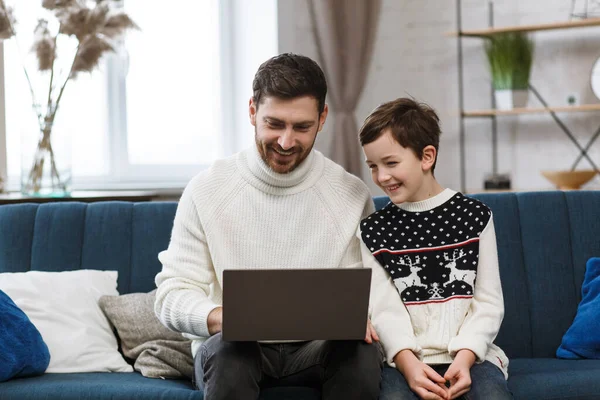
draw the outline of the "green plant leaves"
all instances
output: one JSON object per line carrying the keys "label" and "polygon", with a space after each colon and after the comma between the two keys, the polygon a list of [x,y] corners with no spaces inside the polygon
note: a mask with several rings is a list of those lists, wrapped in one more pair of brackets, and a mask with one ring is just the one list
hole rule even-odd
{"label": "green plant leaves", "polygon": [[485,50],[492,77],[493,86],[495,90],[510,89],[520,90],[528,88],[529,81],[534,51],[534,43],[526,34],[519,32],[512,32],[492,35],[485,44]]}

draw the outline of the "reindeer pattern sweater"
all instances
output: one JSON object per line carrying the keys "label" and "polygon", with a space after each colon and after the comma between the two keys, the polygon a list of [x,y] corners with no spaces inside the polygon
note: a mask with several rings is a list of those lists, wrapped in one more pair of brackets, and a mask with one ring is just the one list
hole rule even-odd
{"label": "reindeer pattern sweater", "polygon": [[[499,274],[495,233],[491,211],[483,203],[447,188],[439,194],[424,201],[396,205],[392,203],[361,221],[360,233],[366,247],[385,270],[397,289],[396,301],[402,301],[405,307],[401,311],[406,328],[382,339],[389,364],[397,352],[409,348],[427,364],[451,363],[456,352],[462,349],[470,349],[476,356],[478,361],[488,360],[495,364],[507,375],[508,360],[502,350],[493,344],[504,315],[503,298]],[[380,319],[376,314],[373,320],[377,331]],[[386,304],[380,304],[379,309],[386,309]]]}

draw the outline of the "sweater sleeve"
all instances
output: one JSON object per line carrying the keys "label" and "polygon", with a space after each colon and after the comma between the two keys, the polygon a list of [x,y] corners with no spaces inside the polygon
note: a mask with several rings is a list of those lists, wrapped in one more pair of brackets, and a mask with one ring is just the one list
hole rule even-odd
{"label": "sweater sleeve", "polygon": [[396,354],[402,350],[409,349],[421,358],[422,350],[417,343],[409,314],[396,289],[390,277],[361,240],[361,254],[365,268],[371,268],[372,272],[369,310],[372,324],[379,337],[385,352],[386,360],[390,366],[394,366],[393,359]]}
{"label": "sweater sleeve", "polygon": [[170,243],[167,249],[159,254],[159,259],[162,264],[162,271],[155,277],[155,282],[158,288],[156,293],[155,312],[160,321],[171,330],[203,337],[209,337],[207,321],[209,313],[219,305],[209,300],[210,285],[216,281],[216,277],[206,239],[198,213],[192,195],[192,191],[189,184],[179,202],[175,217]]}
{"label": "sweater sleeve", "polygon": [[473,298],[464,321],[459,330],[458,335],[451,340],[448,347],[449,355],[454,356],[460,349],[470,349],[476,356],[478,361],[483,361],[490,345],[497,335],[504,315],[504,305],[499,270],[495,231],[492,216],[480,236],[478,269]]}

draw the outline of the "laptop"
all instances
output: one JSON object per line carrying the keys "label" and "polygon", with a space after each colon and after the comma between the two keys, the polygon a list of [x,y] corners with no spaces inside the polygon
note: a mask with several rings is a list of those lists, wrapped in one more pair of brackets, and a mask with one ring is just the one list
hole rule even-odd
{"label": "laptop", "polygon": [[300,340],[363,340],[366,333],[371,276],[371,270],[366,268],[358,269],[298,269],[224,270],[223,275],[223,314],[222,339],[226,341],[277,341]]}

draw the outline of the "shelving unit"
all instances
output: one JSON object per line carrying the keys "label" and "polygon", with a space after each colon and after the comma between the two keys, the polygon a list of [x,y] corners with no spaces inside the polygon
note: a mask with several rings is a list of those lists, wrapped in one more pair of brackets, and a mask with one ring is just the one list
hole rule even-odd
{"label": "shelving unit", "polygon": [[448,36],[457,37],[458,63],[459,104],[460,112],[459,137],[460,157],[460,183],[462,192],[466,191],[465,138],[465,118],[490,118],[492,127],[492,174],[496,175],[498,171],[497,142],[497,117],[526,114],[547,113],[551,116],[567,136],[579,150],[580,154],[572,166],[573,170],[584,157],[596,171],[600,171],[587,152],[596,139],[600,136],[600,126],[584,146],[582,146],[558,116],[557,113],[600,111],[600,104],[589,104],[574,106],[550,106],[533,86],[529,85],[530,90],[543,106],[536,108],[520,108],[509,110],[495,110],[495,101],[492,87],[491,96],[491,109],[475,110],[464,110],[464,87],[462,38],[478,38],[487,40],[496,34],[512,32],[532,32],[569,29],[587,27],[600,26],[600,18],[594,18],[554,23],[501,27],[494,27],[493,4],[489,2],[489,28],[478,30],[462,30],[462,9],[461,0],[456,0],[457,14],[457,32],[448,33]]}
{"label": "shelving unit", "polygon": [[468,30],[464,31],[460,30],[449,34],[451,36],[474,37],[489,37],[499,33],[520,32],[533,32],[551,30],[560,30],[576,28],[596,26],[600,25],[600,18],[592,18],[588,19],[580,20],[532,25],[515,26],[483,29],[481,30]]}
{"label": "shelving unit", "polygon": [[463,117],[484,117],[510,115],[529,114],[556,112],[554,113],[569,112],[577,112],[596,111],[600,111],[600,104],[585,104],[587,105],[571,106],[545,107],[533,108],[517,108],[509,110],[505,110],[489,109],[485,110],[463,111],[462,113]]}

